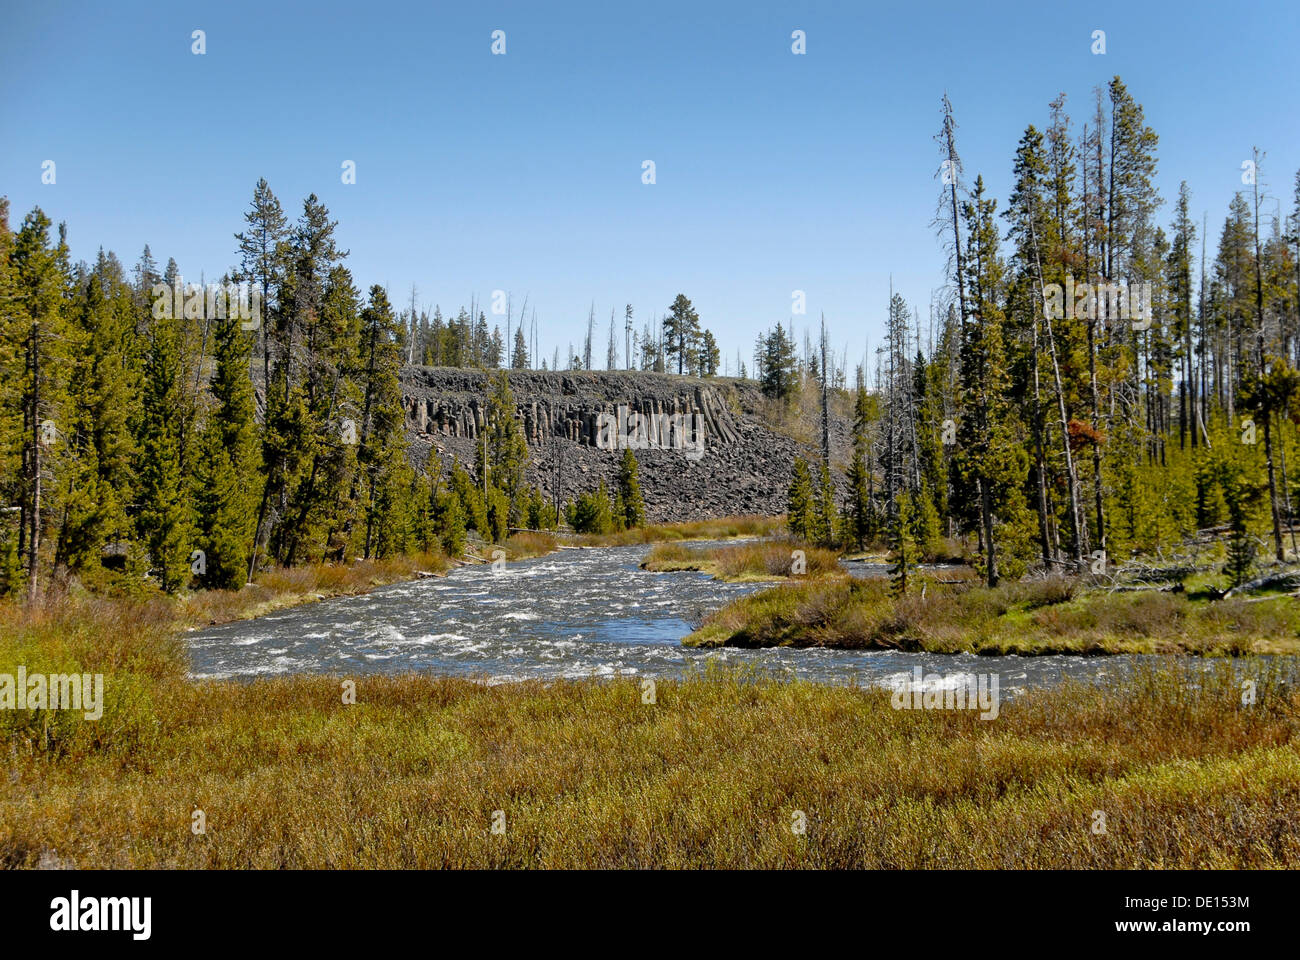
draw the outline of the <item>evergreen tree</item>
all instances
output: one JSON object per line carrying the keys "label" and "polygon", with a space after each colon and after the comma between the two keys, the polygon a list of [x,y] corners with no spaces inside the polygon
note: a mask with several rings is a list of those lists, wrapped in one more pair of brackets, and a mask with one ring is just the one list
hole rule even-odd
{"label": "evergreen tree", "polygon": [[618,515],[624,528],[634,528],[643,526],[645,522],[645,507],[639,484],[639,467],[634,452],[629,448],[625,447],[617,476],[617,496],[619,507]]}
{"label": "evergreen tree", "polygon": [[713,377],[717,375],[720,358],[720,351],[716,340],[712,332],[706,329],[702,336],[699,354],[699,369],[701,377]]}
{"label": "evergreen tree", "polygon": [[82,275],[67,336],[72,366],[59,499],[61,521],[55,553],[56,580],[67,571],[98,578],[105,546],[128,535],[127,504],[135,501],[133,421],[138,421],[138,385],[134,377],[136,312],[133,294],[116,259],[101,250],[92,273]]}
{"label": "evergreen tree", "polygon": [[491,540],[491,532],[481,487],[475,485],[468,472],[454,459],[450,477],[451,491],[464,515],[464,521],[467,527],[476,531],[481,539]]}
{"label": "evergreen tree", "polygon": [[798,365],[793,341],[779,324],[765,337],[760,339],[760,360],[758,377],[763,393],[770,398],[787,401],[794,396],[798,388]]}
{"label": "evergreen tree", "polygon": [[141,502],[137,524],[147,545],[162,588],[170,593],[180,590],[189,581],[193,538],[191,509],[188,495],[190,484],[181,467],[181,438],[175,413],[180,403],[180,338],[177,320],[155,316],[149,326],[143,385],[144,413],[140,443]]}
{"label": "evergreen tree", "polygon": [[838,533],[837,524],[838,512],[836,507],[835,492],[830,472],[824,461],[820,466],[818,482],[814,492],[813,511],[813,526],[810,539],[822,546],[833,547],[838,541]]}
{"label": "evergreen tree", "polygon": [[527,343],[521,326],[515,332],[513,352],[511,365],[513,369],[521,370],[529,368],[529,357]]}
{"label": "evergreen tree", "polygon": [[271,343],[268,338],[271,327],[268,317],[284,277],[288,225],[281,206],[265,179],[261,178],[256,185],[250,209],[243,215],[248,226],[245,232],[237,234],[241,264],[238,279],[256,284],[260,292],[263,316],[259,327],[264,385],[270,384]]}
{"label": "evergreen tree", "polygon": [[5,310],[5,339],[18,363],[8,362],[19,396],[21,481],[16,486],[20,520],[17,549],[24,559],[28,603],[35,603],[38,594],[40,547],[49,506],[43,502],[44,459],[46,447],[56,444],[68,375],[66,324],[64,298],[68,282],[65,231],[61,228],[58,244],[50,243],[50,219],[37,207],[26,217],[11,246],[8,285],[13,305]]}
{"label": "evergreen tree", "polygon": [[250,354],[249,341],[237,318],[229,317],[215,321],[215,372],[210,387],[213,402],[200,442],[194,477],[198,545],[205,553],[205,570],[198,578],[204,587],[236,589],[246,582],[260,482],[261,464],[254,413],[254,396],[248,375]]}
{"label": "evergreen tree", "polygon": [[613,531],[615,527],[613,506],[605,482],[601,480],[596,489],[581,494],[568,510],[568,522],[575,532],[581,533],[604,534]]}
{"label": "evergreen tree", "polygon": [[909,582],[914,573],[918,551],[914,542],[913,533],[915,521],[912,495],[905,490],[897,497],[897,503],[889,522],[889,536],[891,553],[893,562],[888,572],[891,579],[891,588],[896,597],[901,597],[907,594]]}
{"label": "evergreen tree", "polygon": [[691,302],[684,294],[677,294],[663,323],[666,353],[670,358],[675,357],[677,361],[677,374],[682,375],[695,364],[698,351],[698,345],[701,334],[700,319]]}
{"label": "evergreen tree", "polygon": [[399,375],[401,364],[395,318],[384,289],[377,284],[370,287],[367,307],[361,311],[361,360],[363,365],[360,381],[362,411],[357,458],[359,472],[364,478],[362,489],[365,520],[363,555],[384,557],[400,552],[409,534],[406,494],[410,487],[411,468],[407,459],[407,441]]}
{"label": "evergreen tree", "polygon": [[792,470],[792,477],[787,496],[787,525],[792,537],[802,541],[813,541],[817,532],[814,511],[814,496],[812,480],[807,461],[796,455]]}

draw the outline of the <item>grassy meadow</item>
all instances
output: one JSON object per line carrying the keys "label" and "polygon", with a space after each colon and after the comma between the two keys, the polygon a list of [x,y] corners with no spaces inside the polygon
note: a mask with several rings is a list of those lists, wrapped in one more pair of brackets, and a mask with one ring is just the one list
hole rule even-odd
{"label": "grassy meadow", "polygon": [[[356,678],[354,704],[343,703],[343,677],[314,676],[194,683],[185,679],[181,645],[140,611],[94,606],[56,611],[5,640],[3,663],[43,648],[47,663],[106,671],[108,708],[99,724],[12,711],[3,721],[8,775],[0,784],[0,866],[220,868],[581,867],[603,868],[1300,867],[1300,700],[1294,663],[1266,658],[1238,664],[1257,680],[1257,700],[1246,707],[1228,661],[1170,661],[1107,690],[1073,684],[1004,702],[997,720],[980,720],[975,712],[894,710],[888,692],[777,681],[756,674],[717,671],[657,683],[652,699],[636,679],[498,685],[416,675]],[[1106,833],[1093,833],[1097,810],[1105,813]],[[202,811],[205,831],[194,833],[195,811]]]}
{"label": "grassy meadow", "polygon": [[[779,680],[758,672],[716,668],[643,687],[641,678],[488,685],[435,676],[300,676],[197,682],[187,678],[186,627],[447,568],[452,561],[428,556],[382,564],[270,572],[238,595],[110,598],[72,592],[35,609],[0,605],[0,672],[104,673],[105,711],[95,723],[72,711],[1,710],[0,868],[1153,868],[1300,867],[1300,666],[1293,658],[1162,658],[1103,688],[1071,682],[1004,701],[996,719],[982,720],[976,711],[896,710],[887,691]],[[1067,582],[1022,583],[992,591],[973,585],[930,584],[927,599],[890,600],[886,583],[829,576],[780,584],[721,610],[700,632],[763,631],[763,643],[862,635],[881,646],[923,644],[926,649],[1112,649],[1126,636],[1145,636],[1152,650],[1251,653],[1297,634],[1289,599],[1208,603],[1169,593],[1116,594],[1098,603]],[[664,562],[711,562],[716,576],[782,575],[774,545],[742,544],[722,554],[674,545],[653,552]],[[506,549],[511,557],[555,548],[556,538],[525,536]],[[1244,702],[1242,677],[1254,681],[1252,702]],[[810,551],[810,570],[826,566]]]}

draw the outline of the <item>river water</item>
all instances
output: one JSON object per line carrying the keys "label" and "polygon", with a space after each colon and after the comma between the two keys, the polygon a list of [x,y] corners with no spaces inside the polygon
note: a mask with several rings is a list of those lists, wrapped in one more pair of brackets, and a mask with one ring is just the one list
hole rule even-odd
{"label": "river water", "polygon": [[[705,614],[759,585],[723,583],[693,572],[651,573],[637,567],[649,546],[562,550],[544,557],[510,563],[499,573],[484,565],[462,566],[443,577],[393,584],[360,596],[332,598],[254,619],[198,629],[187,635],[195,678],[248,677],[286,673],[396,673],[416,671],[501,682],[524,679],[678,675],[713,663],[753,666],[765,671],[821,682],[898,687],[912,685],[913,668],[920,665],[927,676],[924,686],[954,684],[967,674],[996,674],[1004,696],[1029,686],[1055,683],[1064,675],[1101,680],[1128,669],[1135,658],[1058,656],[1012,657],[792,648],[696,650],[682,647],[680,641]],[[858,576],[883,575],[884,565],[848,564]]]}

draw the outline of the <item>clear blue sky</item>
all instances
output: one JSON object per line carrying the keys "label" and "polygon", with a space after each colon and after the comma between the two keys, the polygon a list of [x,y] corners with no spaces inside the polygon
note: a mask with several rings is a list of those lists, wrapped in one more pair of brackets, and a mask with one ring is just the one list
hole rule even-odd
{"label": "clear blue sky", "polygon": [[[444,314],[500,288],[537,308],[545,356],[581,339],[591,300],[601,324],[599,357],[611,306],[635,305],[637,324],[686,292],[731,359],[740,347],[748,364],[755,330],[790,318],[792,289],[806,290],[809,324],[824,310],[837,347],[878,340],[890,280],[925,315],[944,262],[930,225],[937,195],[939,100],[946,89],[954,104],[967,176],[982,171],[995,197],[1005,199],[1014,145],[1028,123],[1045,126],[1048,100],[1063,90],[1077,122],[1086,114],[1093,87],[1121,74],[1158,134],[1164,223],[1181,179],[1190,181],[1196,213],[1209,212],[1211,249],[1252,144],[1267,151],[1263,179],[1288,213],[1300,149],[1297,107],[1300,15],[1293,0],[1252,3],[689,3],[357,3],[128,3],[33,3],[5,11],[0,39],[0,192],[9,195],[14,224],[36,203],[69,226],[74,258],[90,259],[101,244],[132,266],[147,241],[160,261],[175,257],[187,279],[213,278],[235,263],[234,239],[258,176],[265,176],[292,217],[312,191],[331,208],[358,287],[385,283],[400,304],[416,284],[421,305],[441,304]],[[506,31],[506,55],[491,55],[491,32]],[[1107,54],[1090,53],[1094,29],[1106,30]],[[206,30],[206,55],[190,53],[194,29]],[[57,184],[41,184],[42,161],[57,163]],[[806,31],[807,54],[790,52],[794,29]],[[357,163],[356,185],[339,181],[344,160]],[[641,183],[643,159],[657,165],[657,184]]]}

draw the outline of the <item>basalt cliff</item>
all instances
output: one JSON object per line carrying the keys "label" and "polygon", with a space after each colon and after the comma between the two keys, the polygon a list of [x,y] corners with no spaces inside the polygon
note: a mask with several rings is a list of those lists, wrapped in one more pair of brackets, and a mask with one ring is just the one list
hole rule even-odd
{"label": "basalt cliff", "polygon": [[[509,377],[518,417],[529,447],[529,478],[551,497],[566,501],[604,480],[612,485],[625,446],[634,449],[640,466],[641,486],[650,522],[700,519],[739,514],[777,514],[783,512],[797,441],[771,428],[763,415],[767,404],[754,381],[693,378],[634,371],[511,371]],[[432,447],[437,449],[446,469],[455,458],[466,465],[474,463],[475,442],[481,442],[489,374],[480,371],[448,368],[408,367],[402,372],[402,391],[414,462],[422,468]]]}

